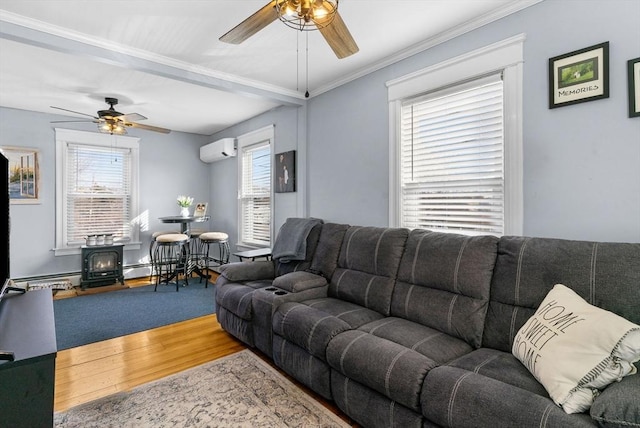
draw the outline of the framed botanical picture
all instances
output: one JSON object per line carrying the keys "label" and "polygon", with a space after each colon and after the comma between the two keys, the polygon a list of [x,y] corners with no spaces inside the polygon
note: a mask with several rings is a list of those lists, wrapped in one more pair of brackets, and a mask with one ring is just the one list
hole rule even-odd
{"label": "framed botanical picture", "polygon": [[628,91],[629,117],[640,117],[640,57],[628,61]]}
{"label": "framed botanical picture", "polygon": [[1,147],[0,150],[9,159],[9,173],[8,180],[10,204],[39,204],[39,182],[40,178],[39,163],[39,151],[35,149],[20,147]]}
{"label": "framed botanical picture", "polygon": [[296,151],[291,151],[280,153],[275,155],[275,189],[276,193],[281,193],[296,192],[296,175],[295,168],[296,164],[295,160]]}
{"label": "framed botanical picture", "polygon": [[609,41],[599,44],[558,56],[549,59],[549,109],[609,97]]}

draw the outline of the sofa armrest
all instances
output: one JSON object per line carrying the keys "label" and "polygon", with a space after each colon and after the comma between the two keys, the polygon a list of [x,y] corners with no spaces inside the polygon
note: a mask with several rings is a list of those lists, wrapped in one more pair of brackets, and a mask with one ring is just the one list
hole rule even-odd
{"label": "sofa armrest", "polygon": [[273,281],[273,286],[290,292],[298,292],[314,288],[322,287],[327,285],[327,280],[323,277],[309,272],[299,271],[298,272],[294,272],[283,275],[277,278]]}
{"label": "sofa armrest", "polygon": [[275,269],[273,261],[249,261],[245,262],[232,263],[221,266],[220,275],[230,282],[245,281],[250,281],[268,279],[273,279],[275,275]]}

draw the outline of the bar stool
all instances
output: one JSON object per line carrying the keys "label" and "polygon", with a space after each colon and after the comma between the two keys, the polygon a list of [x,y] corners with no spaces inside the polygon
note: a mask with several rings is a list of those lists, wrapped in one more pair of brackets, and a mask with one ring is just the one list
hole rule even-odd
{"label": "bar stool", "polygon": [[187,235],[178,233],[173,233],[169,234],[162,234],[156,237],[153,258],[157,271],[156,281],[154,291],[157,291],[157,285],[161,282],[169,283],[175,276],[176,286],[176,291],[179,291],[179,276],[181,272],[184,276],[185,282],[188,286],[189,237]]}
{"label": "bar stool", "polygon": [[[228,234],[221,232],[206,232],[199,235],[199,239],[201,243],[204,256],[203,259],[205,263],[204,267],[208,275],[209,272],[209,265],[210,261],[214,261],[221,265],[229,263],[230,249],[228,239]],[[219,258],[210,257],[210,248],[211,244],[217,244],[219,251]]]}
{"label": "bar stool", "polygon": [[189,249],[190,253],[189,262],[189,271],[191,275],[194,271],[199,274],[204,266],[205,249],[202,243],[199,238],[202,233],[208,232],[204,229],[190,229],[189,232],[190,240]]}
{"label": "bar stool", "polygon": [[154,257],[154,250],[156,242],[157,237],[161,235],[170,234],[174,234],[178,232],[171,230],[166,230],[164,231],[157,231],[152,234],[149,246],[149,259],[151,264],[151,268],[150,273],[149,282],[151,282],[155,272],[157,275],[157,268]]}

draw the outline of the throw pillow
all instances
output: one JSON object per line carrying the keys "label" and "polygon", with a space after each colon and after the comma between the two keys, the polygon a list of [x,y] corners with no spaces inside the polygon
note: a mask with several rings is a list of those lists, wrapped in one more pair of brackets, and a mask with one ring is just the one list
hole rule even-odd
{"label": "throw pillow", "polygon": [[591,305],[585,301],[572,290],[561,284],[557,284],[547,295],[535,313],[521,328],[515,336],[512,351],[513,355],[520,360],[545,388],[554,402],[562,407],[566,413],[575,413],[584,412],[591,406],[600,389],[625,376],[636,372],[636,368],[632,363],[640,360],[640,326],[633,323],[613,313]]}

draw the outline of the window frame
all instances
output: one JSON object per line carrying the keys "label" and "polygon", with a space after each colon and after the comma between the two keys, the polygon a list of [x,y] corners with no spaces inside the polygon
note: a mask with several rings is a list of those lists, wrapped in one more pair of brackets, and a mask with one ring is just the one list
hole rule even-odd
{"label": "window frame", "polygon": [[390,227],[401,227],[401,143],[400,126],[402,103],[406,100],[434,91],[494,73],[502,72],[503,79],[504,137],[504,235],[523,235],[523,164],[522,160],[523,130],[522,122],[523,54],[525,35],[521,34],[459,56],[427,68],[387,82],[389,110],[389,223]]}
{"label": "window frame", "polygon": [[[273,156],[275,128],[273,124],[242,135],[237,137],[237,166],[238,176],[237,181],[238,185],[237,208],[237,233],[238,239],[236,244],[239,249],[250,248],[266,248],[272,245],[274,232],[274,192],[273,179],[274,161]],[[270,176],[269,180],[270,198],[269,211],[270,209],[269,241],[269,245],[258,245],[254,242],[245,241],[243,234],[243,197],[242,193],[243,183],[243,157],[245,150],[266,142],[269,147],[269,154]]]}
{"label": "window frame", "polygon": [[132,224],[131,235],[131,240],[125,244],[124,249],[128,250],[141,249],[139,238],[139,228],[134,226],[138,218],[139,204],[139,137],[119,136],[67,129],[55,128],[56,150],[56,225],[54,254],[58,256],[81,254],[81,245],[66,245],[67,190],[65,185],[67,169],[67,143],[105,148],[116,146],[120,148],[127,148],[131,150],[131,216],[129,220]]}

